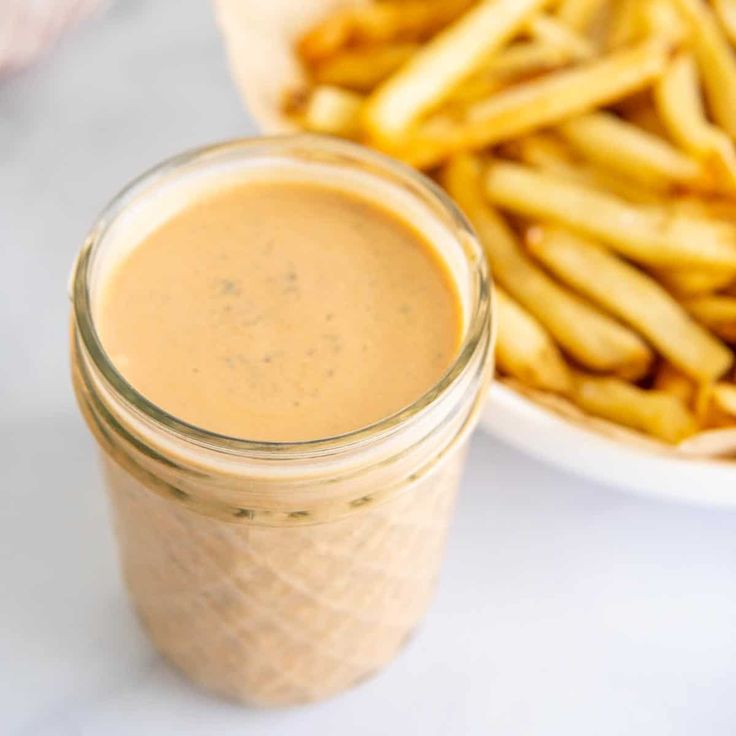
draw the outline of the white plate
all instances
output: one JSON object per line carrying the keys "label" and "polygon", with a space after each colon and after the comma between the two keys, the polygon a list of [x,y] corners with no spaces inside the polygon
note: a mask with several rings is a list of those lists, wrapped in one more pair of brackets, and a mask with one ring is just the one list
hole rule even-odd
{"label": "white plate", "polygon": [[577,425],[536,404],[503,385],[497,383],[492,386],[490,395],[481,417],[481,426],[492,435],[535,457],[592,480],[634,493],[701,506],[736,507],[736,463],[726,461],[682,458],[628,445]]}

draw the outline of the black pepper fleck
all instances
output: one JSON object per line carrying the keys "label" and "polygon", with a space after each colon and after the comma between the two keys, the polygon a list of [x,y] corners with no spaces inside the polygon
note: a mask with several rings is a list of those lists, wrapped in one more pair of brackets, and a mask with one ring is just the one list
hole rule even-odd
{"label": "black pepper fleck", "polygon": [[239,282],[232,279],[223,279],[219,281],[219,290],[220,294],[230,296],[236,296],[241,294],[242,292]]}

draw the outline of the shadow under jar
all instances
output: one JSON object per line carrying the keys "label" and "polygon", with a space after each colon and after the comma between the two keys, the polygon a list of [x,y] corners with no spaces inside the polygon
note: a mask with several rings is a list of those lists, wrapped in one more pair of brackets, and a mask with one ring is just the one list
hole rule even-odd
{"label": "shadow under jar", "polygon": [[[488,273],[482,250],[464,218],[441,191],[421,175],[359,146],[312,135],[236,141],[180,155],[140,177],[119,195],[99,219],[81,251],[73,275],[72,374],[79,405],[100,446],[125,577],[133,602],[156,648],[195,682],[225,696],[256,704],[281,705],[318,700],[345,689],[378,670],[395,655],[426,609],[440,564],[469,432],[474,426],[492,371],[492,328]],[[220,435],[181,421],[155,405],[128,383],[105,352],[97,330],[101,293],[112,269],[154,227],[217,180],[236,179],[251,170],[294,171],[313,180],[364,191],[414,224],[441,257],[457,288],[462,314],[462,341],[456,356],[438,383],[408,407],[369,426],[334,437],[294,442],[262,442]]]}

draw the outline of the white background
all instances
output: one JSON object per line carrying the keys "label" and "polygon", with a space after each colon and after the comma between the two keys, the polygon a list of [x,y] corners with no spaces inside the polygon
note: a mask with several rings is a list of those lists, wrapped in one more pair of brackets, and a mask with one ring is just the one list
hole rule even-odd
{"label": "white background", "polygon": [[0,85],[0,575],[0,733],[4,736],[222,734],[319,736],[381,734],[544,736],[564,735],[722,736],[736,734],[736,516],[728,512],[695,510],[640,500],[567,476],[480,435],[475,438],[436,602],[416,637],[389,670],[350,693],[321,705],[281,712],[245,710],[198,693],[159,660],[146,643],[123,594],[91,440],[75,410],[68,381],[66,280],[73,257],[97,211],[127,180],[160,159],[188,147],[254,131],[232,88],[207,4],[198,0],[119,0],[107,15],[85,26],[39,66]]}

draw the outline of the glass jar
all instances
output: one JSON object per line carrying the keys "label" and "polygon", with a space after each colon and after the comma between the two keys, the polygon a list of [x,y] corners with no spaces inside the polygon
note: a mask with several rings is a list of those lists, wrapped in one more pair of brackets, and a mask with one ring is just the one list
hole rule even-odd
{"label": "glass jar", "polygon": [[[236,699],[259,704],[287,704],[316,700],[337,693],[378,670],[393,657],[422,616],[433,590],[464,458],[464,449],[492,373],[492,340],[489,280],[483,251],[463,216],[441,190],[420,174],[355,144],[305,135],[236,141],[180,155],[145,174],[117,196],[99,219],[80,252],[73,275],[72,376],[79,405],[100,446],[126,583],[144,626],[161,653],[201,686]],[[169,415],[131,387],[107,357],[94,325],[109,270],[152,229],[214,182],[279,169],[358,188],[412,220],[445,259],[459,291],[464,317],[464,337],[458,357],[438,383],[410,406],[363,429],[330,438],[291,443],[257,442],[214,434]]]}

